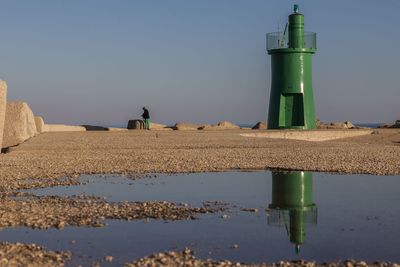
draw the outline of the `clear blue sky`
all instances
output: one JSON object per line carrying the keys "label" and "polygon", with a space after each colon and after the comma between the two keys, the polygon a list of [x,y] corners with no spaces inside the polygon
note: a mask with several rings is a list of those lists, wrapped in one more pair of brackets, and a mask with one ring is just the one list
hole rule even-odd
{"label": "clear blue sky", "polygon": [[266,119],[270,87],[270,59],[265,50],[265,34],[283,28],[295,2],[305,16],[306,30],[317,32],[318,50],[313,59],[314,91],[318,117],[325,121],[351,120],[355,122],[391,122],[400,118],[400,0],[357,1],[207,0],[144,0],[140,1],[128,0],[67,0],[1,0],[0,33],[0,78],[6,80],[9,86],[9,100],[26,100],[35,113],[43,116],[47,122],[80,124],[125,125],[127,120],[140,115],[142,105],[149,106],[154,121],[169,123],[180,121],[205,122],[213,123],[222,120],[250,124]]}

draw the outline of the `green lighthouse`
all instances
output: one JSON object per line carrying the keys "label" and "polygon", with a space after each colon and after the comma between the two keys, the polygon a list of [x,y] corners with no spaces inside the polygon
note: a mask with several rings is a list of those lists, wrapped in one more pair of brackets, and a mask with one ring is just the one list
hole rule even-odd
{"label": "green lighthouse", "polygon": [[268,129],[316,129],[316,122],[313,91],[312,84],[312,56],[316,51],[316,33],[304,32],[304,16],[299,13],[298,6],[294,4],[294,12],[289,17],[289,21],[286,25],[284,32],[276,32],[267,34],[267,50],[269,55],[271,55],[271,87],[268,117]]}
{"label": "green lighthouse", "polygon": [[291,242],[295,245],[296,253],[298,253],[301,245],[305,242],[306,228],[306,224],[317,224],[317,208],[313,201],[313,188],[312,173],[299,171],[300,172],[272,172],[272,202],[269,206],[271,211],[268,220],[268,225],[285,226]]}

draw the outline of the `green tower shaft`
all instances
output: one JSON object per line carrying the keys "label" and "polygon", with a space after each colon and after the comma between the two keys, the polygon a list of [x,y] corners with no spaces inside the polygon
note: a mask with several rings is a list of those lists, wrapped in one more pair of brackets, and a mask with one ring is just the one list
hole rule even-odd
{"label": "green tower shaft", "polygon": [[272,202],[269,206],[272,212],[279,213],[274,217],[281,221],[288,226],[290,241],[296,245],[296,250],[298,250],[305,240],[305,231],[306,223],[316,223],[317,209],[313,201],[312,173],[308,172],[272,172]]}
{"label": "green tower shaft", "polygon": [[[271,33],[267,35],[267,50],[269,55],[271,55],[271,87],[268,117],[268,129],[316,129],[316,122],[313,91],[312,84],[312,55],[316,50],[316,33],[304,33],[304,16],[298,12],[296,5],[295,12],[289,16],[288,29],[288,33]],[[288,41],[286,44],[286,37]]]}

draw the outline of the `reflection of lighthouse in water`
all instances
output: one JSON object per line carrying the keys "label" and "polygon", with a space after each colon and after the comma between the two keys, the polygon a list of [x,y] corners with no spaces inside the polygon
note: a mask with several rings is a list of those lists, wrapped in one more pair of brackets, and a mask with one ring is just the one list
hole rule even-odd
{"label": "reflection of lighthouse in water", "polygon": [[313,203],[312,184],[312,173],[308,172],[272,172],[272,202],[269,206],[271,213],[268,219],[268,224],[271,225],[285,226],[291,242],[295,244],[296,253],[299,253],[300,247],[305,241],[305,232],[306,224],[317,224],[317,206]]}

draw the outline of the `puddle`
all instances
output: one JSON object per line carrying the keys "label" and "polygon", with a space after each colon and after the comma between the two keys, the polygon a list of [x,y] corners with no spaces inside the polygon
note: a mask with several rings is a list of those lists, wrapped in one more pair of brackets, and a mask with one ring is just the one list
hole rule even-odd
{"label": "puddle", "polygon": [[[71,265],[86,264],[94,260],[100,260],[107,255],[112,255],[115,260],[111,263],[101,262],[105,266],[120,266],[124,263],[156,252],[181,249],[188,247],[194,250],[199,258],[225,259],[250,263],[303,259],[322,262],[349,259],[356,259],[370,261],[400,261],[399,248],[400,230],[398,226],[400,222],[400,176],[340,175],[303,172],[226,172],[222,173],[201,173],[175,176],[159,175],[155,178],[147,178],[134,180],[124,177],[105,176],[82,176],[81,180],[86,183],[78,186],[60,186],[35,190],[24,190],[35,195],[52,195],[67,196],[83,194],[104,197],[109,201],[145,201],[156,200],[188,203],[200,207],[204,201],[222,201],[232,204],[233,208],[229,212],[201,215],[197,221],[129,221],[107,220],[107,226],[102,228],[78,227],[67,227],[62,230],[34,230],[24,227],[3,229],[0,233],[1,240],[11,242],[33,242],[53,250],[71,250],[74,255]],[[242,208],[256,208],[258,212],[243,211]]]}

